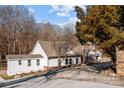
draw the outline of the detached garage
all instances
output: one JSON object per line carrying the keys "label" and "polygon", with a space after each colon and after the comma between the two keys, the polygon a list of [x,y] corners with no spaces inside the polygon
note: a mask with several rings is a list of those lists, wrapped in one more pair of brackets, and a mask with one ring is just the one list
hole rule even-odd
{"label": "detached garage", "polygon": [[42,62],[43,64],[42,59],[43,59],[41,55],[37,54],[30,54],[26,55],[7,55],[6,60],[7,58],[7,73],[9,76],[12,75],[24,73],[35,72],[41,70],[43,70],[43,67]]}

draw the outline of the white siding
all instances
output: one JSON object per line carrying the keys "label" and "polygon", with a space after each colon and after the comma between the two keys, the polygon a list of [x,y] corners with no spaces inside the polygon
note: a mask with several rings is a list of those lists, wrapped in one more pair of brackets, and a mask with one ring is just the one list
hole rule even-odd
{"label": "white siding", "polygon": [[[49,59],[48,61],[49,63],[48,62],[48,67],[54,67],[58,66],[58,59],[56,58],[52,58],[54,59]],[[65,64],[65,60],[63,60],[61,64],[63,67]]]}
{"label": "white siding", "polygon": [[57,58],[53,58],[55,59],[49,59],[48,62],[48,67],[54,67],[58,66]]}
{"label": "white siding", "polygon": [[42,47],[42,45],[41,47],[38,41],[37,42],[34,47],[31,53],[29,54],[41,54],[39,55],[43,56],[43,61],[42,59],[43,63],[43,66],[47,66],[48,64],[48,58]]}
{"label": "white siding", "polygon": [[[7,63],[7,74],[9,75],[13,75],[23,73],[27,73],[33,71],[44,70],[44,68],[45,66],[50,67],[54,67],[58,66],[58,59],[56,58],[48,59],[48,58],[45,52],[42,47],[42,45],[41,47],[38,41],[37,42],[35,45],[35,46],[30,54],[39,54],[44,58],[31,58],[31,65],[32,66],[28,67],[28,59],[21,59],[21,63],[23,64],[19,65],[18,63],[18,60],[20,59],[16,59],[10,60],[8,58]],[[81,57],[72,57],[68,57],[69,60],[71,58],[72,60],[72,64],[76,64],[76,58],[80,59],[78,61],[80,62],[78,62],[80,65],[81,61]],[[40,66],[37,66],[36,61],[38,59],[40,59]],[[65,59],[64,59],[61,65],[64,66],[65,64]],[[71,52],[70,50],[70,54],[73,54],[72,50]]]}
{"label": "white siding", "polygon": [[81,57],[74,57],[73,60],[74,64],[76,64],[76,58],[78,58],[78,64],[81,64]]}
{"label": "white siding", "polygon": [[[58,61],[57,60],[59,59],[55,58],[51,58],[53,59],[49,59],[48,62],[49,62],[48,65],[50,67],[54,67],[58,66]],[[81,64],[81,57],[69,57],[65,58],[69,60],[71,58],[72,60],[72,64],[76,64],[76,58],[78,58],[78,64]],[[61,64],[61,66],[64,66],[65,64],[65,59],[64,59]]]}
{"label": "white siding", "polygon": [[42,45],[41,47],[38,41],[37,42],[34,47],[31,53],[29,54],[40,54],[44,57],[48,57],[47,56],[43,49],[42,50]]}
{"label": "white siding", "polygon": [[[18,64],[18,59],[11,60],[7,60],[7,74],[9,75],[13,75],[23,73],[27,73],[33,71],[34,72],[39,70],[43,70],[43,65],[42,64],[43,62],[41,58],[37,58],[35,59],[30,59],[31,61],[31,66],[28,67],[28,59],[21,59],[21,65]],[[38,65],[37,67],[37,59],[41,60],[39,61],[40,63],[39,67]]]}

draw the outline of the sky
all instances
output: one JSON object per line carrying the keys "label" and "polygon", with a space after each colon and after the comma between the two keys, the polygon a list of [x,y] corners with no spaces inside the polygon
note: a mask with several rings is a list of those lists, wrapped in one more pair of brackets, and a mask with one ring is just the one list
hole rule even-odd
{"label": "sky", "polygon": [[[24,7],[27,7],[29,11],[33,14],[35,19],[37,23],[44,22],[49,22],[53,24],[62,25],[64,25],[70,23],[75,23],[77,19],[76,16],[76,15],[74,11],[74,6],[70,6],[58,5],[28,5]],[[85,6],[80,6],[84,9],[85,9]]]}

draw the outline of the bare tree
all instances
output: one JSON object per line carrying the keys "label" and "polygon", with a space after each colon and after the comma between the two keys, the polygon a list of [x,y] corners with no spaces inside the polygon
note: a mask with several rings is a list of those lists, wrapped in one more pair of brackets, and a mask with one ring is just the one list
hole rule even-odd
{"label": "bare tree", "polygon": [[49,23],[43,23],[39,24],[35,23],[35,21],[32,14],[28,11],[28,9],[23,6],[0,6],[0,52],[5,56],[8,54],[26,54],[30,52],[38,39],[52,42],[58,56],[58,60],[59,59],[63,56],[64,58],[60,60],[59,64],[60,66],[62,61],[68,54],[68,49],[72,50],[74,46],[76,46],[78,41],[74,34],[75,34],[75,30],[71,24],[67,25],[64,27],[60,27],[56,25],[53,25]]}
{"label": "bare tree", "polygon": [[55,40],[53,42],[52,40],[54,48],[58,56],[58,64],[61,68],[61,64],[64,59],[68,56],[70,51],[78,44],[77,38],[75,37],[75,33],[74,28],[73,30],[70,24],[69,24],[62,29],[61,28],[56,31],[56,35],[55,33],[54,36]]}
{"label": "bare tree", "polygon": [[[0,29],[2,29],[2,31],[0,31],[1,36],[2,34],[4,35],[0,37],[1,41],[0,46],[2,46],[0,52],[4,52],[4,54],[20,54],[29,52],[31,50],[32,46],[36,41],[35,37],[34,36],[36,32],[35,31],[35,20],[33,19],[33,15],[31,15],[31,14],[28,10],[28,9],[23,6],[0,6]],[[33,36],[34,38],[32,38]]]}

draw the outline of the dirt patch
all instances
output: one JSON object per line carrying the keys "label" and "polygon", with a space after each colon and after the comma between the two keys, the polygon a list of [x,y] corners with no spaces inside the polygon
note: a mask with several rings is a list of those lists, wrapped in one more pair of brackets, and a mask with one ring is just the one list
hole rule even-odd
{"label": "dirt patch", "polygon": [[112,69],[108,69],[106,70],[102,70],[100,74],[107,76],[113,76],[114,77],[118,75],[116,74],[115,73]]}

